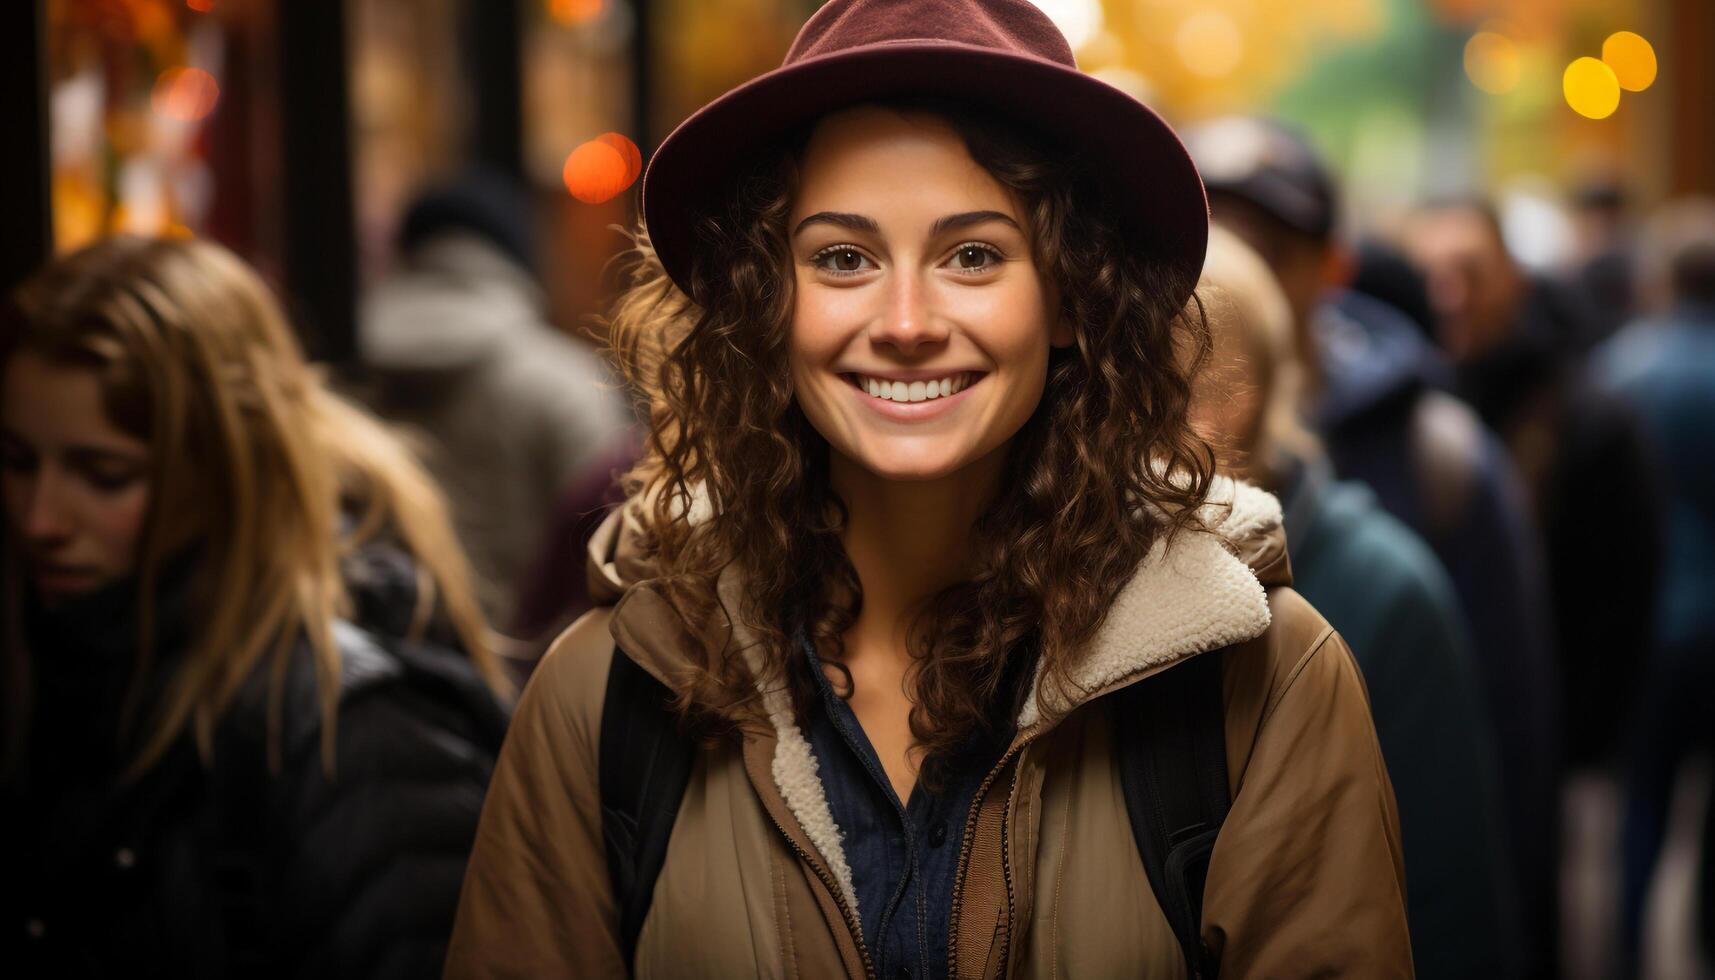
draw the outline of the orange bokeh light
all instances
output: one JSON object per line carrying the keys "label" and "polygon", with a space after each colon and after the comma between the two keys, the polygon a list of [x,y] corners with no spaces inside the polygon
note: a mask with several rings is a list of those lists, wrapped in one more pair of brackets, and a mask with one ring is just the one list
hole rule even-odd
{"label": "orange bokeh light", "polygon": [[627,166],[625,182],[628,187],[640,174],[642,169],[641,153],[635,143],[625,136],[616,132],[608,132],[596,139],[614,148],[626,161]]}
{"label": "orange bokeh light", "polygon": [[597,204],[610,200],[628,188],[636,177],[626,154],[612,144],[601,139],[584,142],[573,150],[566,160],[562,174],[565,185],[573,196],[584,203]]}
{"label": "orange bokeh light", "polygon": [[1658,61],[1652,45],[1644,37],[1629,31],[1620,31],[1608,37],[1603,44],[1601,60],[1613,70],[1622,89],[1633,92],[1643,92],[1657,79]]}
{"label": "orange bokeh light", "polygon": [[219,99],[219,86],[211,74],[198,68],[180,66],[165,70],[158,77],[152,92],[151,102],[154,112],[161,117],[187,122],[200,120],[211,114]]}
{"label": "orange bokeh light", "polygon": [[205,13],[212,12],[215,4],[215,0],[186,0],[186,6],[190,9],[198,12]]}
{"label": "orange bokeh light", "polygon": [[554,20],[564,24],[576,24],[586,22],[600,15],[605,7],[605,0],[547,0],[547,11]]}

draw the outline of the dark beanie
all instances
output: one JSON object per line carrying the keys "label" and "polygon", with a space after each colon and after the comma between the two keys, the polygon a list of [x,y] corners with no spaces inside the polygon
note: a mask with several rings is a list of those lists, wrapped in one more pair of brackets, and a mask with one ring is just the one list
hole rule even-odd
{"label": "dark beanie", "polygon": [[504,252],[527,270],[535,271],[537,258],[533,217],[528,196],[518,183],[493,170],[472,168],[450,182],[425,191],[409,207],[400,226],[398,244],[401,252],[408,254],[430,239],[449,232],[460,231],[479,235]]}

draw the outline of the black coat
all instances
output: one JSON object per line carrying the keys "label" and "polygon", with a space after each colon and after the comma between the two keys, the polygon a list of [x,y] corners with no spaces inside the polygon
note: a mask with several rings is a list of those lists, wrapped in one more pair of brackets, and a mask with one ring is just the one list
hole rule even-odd
{"label": "black coat", "polygon": [[[124,786],[117,777],[122,759],[120,710],[135,633],[128,597],[97,597],[93,608],[58,611],[31,624],[36,701],[27,766],[8,781],[0,815],[5,860],[0,882],[0,960],[7,976],[43,977],[437,977],[488,778],[505,728],[506,713],[461,654],[389,635],[403,617],[385,614],[409,589],[360,590],[358,606],[375,628],[335,625],[342,665],[334,775],[323,770],[321,713],[308,646],[296,649],[283,687],[279,769],[269,769],[267,669],[258,670],[216,731],[212,766],[203,767],[188,736],[140,781]],[[163,602],[163,657],[184,634],[174,601]]]}

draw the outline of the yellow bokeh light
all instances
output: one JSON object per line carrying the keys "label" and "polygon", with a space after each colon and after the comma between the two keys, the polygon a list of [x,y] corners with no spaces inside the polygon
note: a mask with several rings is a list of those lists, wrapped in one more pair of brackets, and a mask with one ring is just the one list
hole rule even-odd
{"label": "yellow bokeh light", "polygon": [[1206,10],[1191,15],[1182,22],[1174,37],[1175,46],[1180,58],[1192,73],[1207,79],[1221,79],[1232,73],[1242,61],[1244,52],[1244,38],[1231,16],[1219,10]]}
{"label": "yellow bokeh light", "polygon": [[1648,88],[1656,78],[1658,69],[1657,59],[1653,47],[1645,38],[1633,32],[1621,31],[1609,36],[1603,44],[1601,59],[1616,75],[1620,88],[1634,92],[1640,92]]}
{"label": "yellow bokeh light", "polygon": [[1619,82],[1613,69],[1597,58],[1581,57],[1569,64],[1563,76],[1563,92],[1568,105],[1579,114],[1592,119],[1604,119],[1618,108],[1621,92]]}
{"label": "yellow bokeh light", "polygon": [[1522,73],[1521,60],[1517,45],[1507,36],[1491,31],[1480,31],[1472,35],[1464,48],[1464,68],[1472,83],[1481,90],[1493,94],[1504,94],[1517,86]]}

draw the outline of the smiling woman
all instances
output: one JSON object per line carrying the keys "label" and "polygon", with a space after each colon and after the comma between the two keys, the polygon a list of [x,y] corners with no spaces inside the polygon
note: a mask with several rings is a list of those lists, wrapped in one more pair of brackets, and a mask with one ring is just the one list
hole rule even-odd
{"label": "smiling woman", "polygon": [[[650,411],[649,451],[627,479],[630,498],[591,543],[592,588],[603,607],[571,627],[539,669],[495,776],[455,929],[448,976],[683,974],[689,956],[709,976],[1409,975],[1397,823],[1352,655],[1288,585],[1278,504],[1262,492],[1213,477],[1211,454],[1186,421],[1191,375],[1208,350],[1207,326],[1192,294],[1208,231],[1203,189],[1178,140],[1148,108],[1076,71],[1064,38],[1025,0],[831,0],[805,25],[784,66],[725,95],[682,125],[652,158],[629,285],[610,317],[616,359]],[[1156,831],[1187,800],[1185,772],[1201,772],[1199,821]],[[1141,763],[1142,752],[1169,753],[1160,771]]]}

